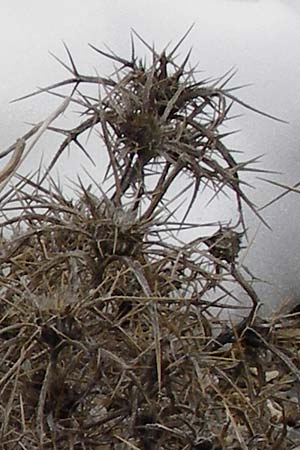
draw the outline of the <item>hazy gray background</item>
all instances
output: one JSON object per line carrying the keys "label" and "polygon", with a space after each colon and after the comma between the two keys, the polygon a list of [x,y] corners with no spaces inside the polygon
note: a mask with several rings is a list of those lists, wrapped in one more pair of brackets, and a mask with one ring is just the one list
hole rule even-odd
{"label": "hazy gray background", "polygon": [[[38,86],[44,86],[59,80],[68,75],[49,55],[48,50],[65,59],[62,39],[67,43],[82,72],[108,74],[111,66],[88,48],[87,43],[100,47],[105,43],[126,57],[130,51],[130,27],[134,28],[149,42],[155,41],[157,48],[164,47],[171,39],[174,43],[194,21],[196,25],[182,48],[182,54],[193,46],[192,61],[198,63],[205,76],[220,76],[233,66],[239,70],[232,85],[252,83],[251,87],[244,88],[238,95],[246,102],[289,121],[288,125],[280,124],[244,110],[242,117],[231,123],[232,128],[243,130],[227,142],[245,152],[245,159],[264,154],[261,166],[282,172],[276,179],[290,184],[300,180],[300,57],[299,51],[300,33],[300,9],[298,0],[189,0],[185,2],[174,0],[130,0],[91,0],[84,2],[77,0],[54,0],[50,2],[9,0],[0,4],[0,53],[2,61],[0,75],[0,149],[7,147],[28,128],[24,123],[39,121],[55,107],[58,99],[42,96],[10,105],[10,100],[33,90]],[[273,230],[272,232],[261,226],[246,262],[257,274],[275,284],[258,288],[262,298],[270,304],[276,304],[285,297],[298,298],[300,290],[300,243],[299,234],[300,212],[300,197],[295,193],[266,211],[265,216]],[[83,166],[96,175],[99,168],[94,169],[77,151],[65,160],[60,171],[62,182]],[[257,181],[253,193],[253,198],[258,205],[262,205],[279,190]],[[39,147],[40,153],[45,149],[47,159],[55,152],[55,140],[50,136]],[[25,165],[26,170],[35,166],[40,158],[38,154]],[[254,218],[250,218],[250,236],[256,232],[257,226]],[[97,151],[97,163],[102,159]],[[193,220],[200,220],[196,212]]]}

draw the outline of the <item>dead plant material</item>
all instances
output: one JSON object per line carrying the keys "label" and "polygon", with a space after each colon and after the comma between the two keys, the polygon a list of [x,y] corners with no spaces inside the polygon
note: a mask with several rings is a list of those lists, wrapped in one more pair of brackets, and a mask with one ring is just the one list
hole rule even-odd
{"label": "dead plant material", "polygon": [[[33,176],[23,177],[15,171],[14,186],[3,193],[1,200],[2,211],[0,333],[0,447],[4,449],[98,449],[184,450],[231,449],[293,449],[295,438],[289,431],[295,431],[299,420],[297,395],[285,396],[284,392],[296,390],[299,384],[297,346],[299,340],[282,333],[287,327],[281,323],[259,323],[256,313],[259,302],[253,287],[240,270],[238,257],[245,231],[243,205],[256,210],[243,190],[240,173],[247,168],[223,142],[223,128],[232,104],[232,94],[224,79],[218,82],[196,81],[196,70],[188,67],[189,54],[179,65],[173,56],[179,47],[159,53],[146,43],[151,60],[149,64],[137,59],[133,44],[131,60],[93,48],[113,61],[117,68],[111,77],[88,76],[80,74],[68,49],[69,65],[62,63],[72,77],[42,90],[63,97],[62,106],[25,136],[25,142],[46,129],[62,135],[62,142],[49,167]],[[102,140],[98,151],[107,152],[109,162],[104,180],[95,180],[92,190],[79,181],[79,196],[69,201],[49,176],[60,155],[72,144],[89,156],[89,147],[83,145],[80,138],[85,133],[98,133]],[[201,197],[204,189],[210,189],[213,196],[224,193],[235,198],[238,218],[236,225],[215,223],[210,236],[187,220],[192,207],[202,208]],[[230,297],[230,283],[246,293],[254,305],[241,323],[225,327],[222,319],[229,309],[239,309],[237,294]],[[73,129],[62,129],[51,122],[70,105],[80,108],[81,120]],[[190,193],[190,199],[178,220],[176,210],[182,197]],[[191,229],[194,239],[183,243],[175,233]],[[66,96],[59,90],[71,86],[72,93]],[[22,140],[10,149],[19,151]],[[172,189],[181,185],[174,198]],[[90,94],[82,94],[87,85]]]}

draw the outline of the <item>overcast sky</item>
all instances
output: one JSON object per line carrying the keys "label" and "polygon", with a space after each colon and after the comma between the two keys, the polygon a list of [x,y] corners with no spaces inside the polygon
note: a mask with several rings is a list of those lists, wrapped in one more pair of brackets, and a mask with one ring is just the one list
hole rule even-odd
{"label": "overcast sky", "polygon": [[[90,0],[86,3],[79,0],[54,0],[50,2],[9,0],[0,4],[0,52],[2,59],[0,78],[0,96],[1,100],[0,117],[0,149],[7,147],[28,128],[24,123],[38,121],[49,113],[56,104],[56,100],[43,96],[12,104],[8,101],[40,87],[59,80],[68,74],[49,55],[49,50],[64,60],[65,56],[62,41],[66,41],[82,72],[108,74],[110,66],[88,48],[88,42],[100,47],[105,43],[124,56],[130,55],[130,28],[134,28],[149,42],[155,41],[158,50],[171,40],[175,42],[194,21],[195,27],[183,46],[182,54],[193,46],[192,61],[208,76],[220,76],[232,67],[239,69],[233,85],[252,83],[251,87],[244,88],[239,96],[244,100],[259,108],[289,121],[288,125],[277,123],[245,110],[243,117],[232,123],[232,128],[242,128],[241,132],[232,139],[231,144],[245,152],[245,159],[265,153],[261,166],[284,172],[276,178],[283,182],[291,183],[300,180],[300,54],[298,50],[300,39],[300,9],[298,0],[190,0],[185,2],[174,0],[130,0]],[[249,258],[249,265],[264,277],[276,284],[276,288],[261,290],[262,295],[276,302],[284,295],[297,296],[300,291],[300,243],[299,234],[300,212],[300,197],[293,193],[286,201],[275,205],[267,211],[266,217],[273,229],[272,233],[261,226]],[[258,204],[262,204],[274,194],[270,187],[257,182],[253,197]],[[77,155],[61,169],[65,176],[79,169],[82,164],[89,170],[88,163]],[[34,167],[38,158],[33,158],[26,167]],[[255,233],[256,223],[251,218],[251,232]],[[51,146],[44,144],[51,156]]]}

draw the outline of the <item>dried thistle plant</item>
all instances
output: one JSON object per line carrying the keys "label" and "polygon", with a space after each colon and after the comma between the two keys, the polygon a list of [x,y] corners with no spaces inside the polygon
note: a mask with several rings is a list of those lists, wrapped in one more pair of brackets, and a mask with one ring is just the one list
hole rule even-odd
{"label": "dried thistle plant", "polygon": [[[72,76],[41,91],[62,97],[63,102],[51,116],[37,125],[4,154],[14,151],[12,163],[3,173],[3,182],[14,173],[15,185],[2,194],[2,229],[10,235],[3,234],[1,252],[0,382],[1,448],[44,449],[167,449],[280,448],[291,448],[284,442],[285,410],[279,414],[284,431],[278,434],[271,407],[264,410],[266,421],[260,420],[269,388],[262,360],[269,351],[297,375],[296,365],[268,342],[275,337],[256,325],[256,311],[259,301],[253,288],[240,271],[238,258],[245,230],[243,206],[256,210],[244,191],[240,173],[247,169],[247,163],[236,160],[223,141],[225,123],[233,102],[238,100],[227,85],[232,75],[214,82],[196,80],[197,71],[189,66],[189,54],[178,65],[175,55],[185,37],[172,49],[158,53],[136,34],[150,52],[149,64],[136,58],[133,42],[130,60],[93,48],[100,54],[111,59],[117,68],[111,77],[81,75],[68,49],[69,65],[61,62]],[[51,177],[52,169],[69,146],[76,145],[89,157],[89,144],[83,145],[80,139],[84,133],[98,133],[109,161],[104,180],[94,180],[93,191],[79,180],[77,198],[67,199]],[[235,197],[238,220],[235,225],[215,223],[210,236],[201,233],[201,228],[187,222],[190,212],[208,188],[214,196],[224,192]],[[61,134],[62,142],[50,165],[33,176],[22,177],[15,172],[23,154],[28,154],[46,129]],[[245,291],[253,303],[250,314],[238,325],[224,330],[219,312],[240,306],[226,304],[228,281]],[[82,117],[73,129],[61,129],[52,122],[73,104],[79,109]],[[176,219],[176,208],[189,189],[193,191],[184,212]],[[175,232],[194,229],[191,242],[182,242]],[[223,331],[217,339],[214,333],[216,327]],[[180,177],[184,185],[174,190]]]}

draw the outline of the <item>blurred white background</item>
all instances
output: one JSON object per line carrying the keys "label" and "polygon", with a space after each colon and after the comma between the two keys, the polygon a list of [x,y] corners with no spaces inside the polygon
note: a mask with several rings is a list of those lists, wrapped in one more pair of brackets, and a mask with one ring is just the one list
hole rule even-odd
{"label": "blurred white background", "polygon": [[[238,92],[241,99],[260,109],[286,120],[290,124],[281,124],[245,110],[242,117],[230,122],[230,127],[242,130],[227,140],[227,144],[244,152],[240,159],[247,159],[264,154],[259,167],[282,172],[272,178],[283,183],[292,184],[300,179],[300,55],[298,48],[300,37],[300,7],[297,0],[192,0],[185,2],[174,0],[130,0],[91,0],[84,2],[77,0],[54,0],[50,2],[9,0],[0,4],[0,52],[2,60],[0,76],[0,149],[4,149],[29,128],[26,124],[39,121],[53,110],[58,103],[56,98],[43,95],[12,104],[10,100],[69,76],[64,69],[49,55],[49,51],[66,61],[62,40],[68,45],[81,72],[89,73],[108,74],[112,66],[87,46],[88,42],[100,48],[106,43],[120,55],[130,56],[130,29],[134,28],[149,42],[155,42],[156,48],[161,49],[170,41],[175,43],[194,21],[194,28],[182,47],[181,56],[192,46],[192,62],[197,64],[204,77],[218,77],[233,67],[239,70],[231,85],[253,84]],[[267,209],[264,216],[273,230],[260,226],[258,232],[256,219],[249,214],[250,236],[256,235],[255,241],[245,261],[256,274],[269,281],[271,285],[262,285],[257,289],[263,300],[272,306],[286,298],[296,299],[300,292],[300,241],[299,237],[300,201],[298,194],[289,194],[284,200]],[[98,167],[94,168],[75,148],[69,158],[65,158],[59,170],[62,183],[66,182],[69,177],[85,169],[97,176]],[[280,191],[251,177],[251,181],[255,186],[251,195],[257,205],[262,205]],[[45,158],[51,158],[56,150],[54,137],[50,135],[39,145],[39,151],[46,153]],[[35,154],[25,165],[25,170],[35,169],[41,154]],[[194,221],[203,220],[203,211],[194,211]],[[96,152],[97,157],[101,161],[101,152]]]}

